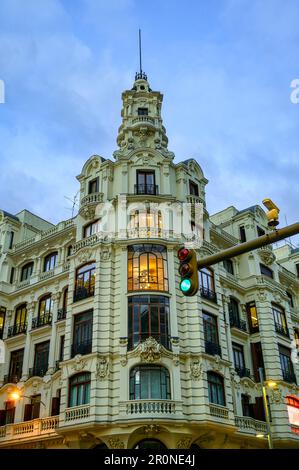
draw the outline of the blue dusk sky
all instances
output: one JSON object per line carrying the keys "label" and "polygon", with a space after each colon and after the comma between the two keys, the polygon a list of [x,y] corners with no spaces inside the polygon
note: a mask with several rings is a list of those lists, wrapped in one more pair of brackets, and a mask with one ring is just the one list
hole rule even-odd
{"label": "blue dusk sky", "polygon": [[0,0],[0,78],[5,84],[5,103],[0,105],[0,208],[15,213],[25,208],[55,223],[71,216],[71,202],[65,197],[72,198],[80,187],[76,179],[85,161],[94,153],[113,160],[118,127],[121,123],[121,92],[132,87],[138,64],[138,27],[142,29],[143,51],[143,69],[147,73],[151,88],[165,94],[162,115],[169,140],[169,149],[175,153],[175,162],[193,157],[199,162],[209,182],[207,189],[207,203],[210,214],[232,205],[240,209],[260,203],[264,197],[270,197],[281,207],[281,225],[298,221],[299,177],[299,104],[291,101],[291,82],[299,76],[298,50],[299,44],[299,2],[294,0],[193,0],[186,2],[173,0]]}

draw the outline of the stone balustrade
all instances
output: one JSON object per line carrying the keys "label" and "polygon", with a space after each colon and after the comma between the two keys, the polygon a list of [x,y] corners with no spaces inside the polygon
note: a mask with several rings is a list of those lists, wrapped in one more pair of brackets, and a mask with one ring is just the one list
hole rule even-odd
{"label": "stone balustrade", "polygon": [[80,420],[84,419],[89,418],[90,414],[90,405],[83,405],[81,406],[73,407],[65,409],[65,422]]}
{"label": "stone balustrade", "polygon": [[36,437],[48,434],[52,434],[57,435],[55,430],[58,426],[59,422],[58,416],[53,416],[51,417],[34,419],[29,421],[12,424],[8,424],[0,427],[0,442],[5,441],[11,440]]}
{"label": "stone balustrade", "polygon": [[211,404],[209,406],[211,416],[212,416],[223,419],[229,419],[229,412],[228,408],[219,405]]}
{"label": "stone balustrade", "polygon": [[240,417],[236,416],[235,419],[235,423],[239,431],[242,432],[255,434],[258,433],[266,434],[267,432],[267,427],[266,422],[257,420],[253,419],[255,418],[247,417]]}

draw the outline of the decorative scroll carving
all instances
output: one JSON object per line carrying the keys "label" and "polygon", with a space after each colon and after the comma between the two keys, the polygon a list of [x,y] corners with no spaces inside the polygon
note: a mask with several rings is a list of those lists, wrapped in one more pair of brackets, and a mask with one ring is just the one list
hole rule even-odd
{"label": "decorative scroll carving", "polygon": [[145,342],[141,343],[138,347],[138,352],[140,353],[140,357],[142,361],[150,363],[157,361],[161,358],[160,344],[152,337],[148,337]]}

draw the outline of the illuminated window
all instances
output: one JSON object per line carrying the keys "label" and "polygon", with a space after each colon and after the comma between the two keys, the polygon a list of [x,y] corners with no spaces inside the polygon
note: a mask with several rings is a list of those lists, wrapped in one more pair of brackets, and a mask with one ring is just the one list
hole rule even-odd
{"label": "illuminated window", "polygon": [[148,399],[165,400],[171,398],[170,387],[170,379],[168,370],[160,366],[149,366],[139,366],[132,369],[130,373],[130,400]]}
{"label": "illuminated window", "polygon": [[224,383],[223,377],[216,373],[212,372],[207,372],[208,387],[209,399],[210,403],[217,404],[223,406],[225,406],[225,402]]}
{"label": "illuminated window", "polygon": [[83,237],[85,238],[90,236],[101,231],[101,220],[99,219],[85,226],[83,230]]}
{"label": "illuminated window", "polygon": [[128,291],[145,290],[168,291],[167,260],[167,252],[165,247],[160,245],[145,244],[143,245],[133,245],[128,247]]}
{"label": "illuminated window", "polygon": [[55,265],[56,265],[58,253],[57,252],[53,252],[46,256],[44,260],[44,270],[45,272],[54,269]]}
{"label": "illuminated window", "polygon": [[255,333],[259,331],[259,324],[256,306],[255,303],[256,302],[250,302],[246,304],[247,318],[248,318],[249,330],[251,334]]}
{"label": "illuminated window", "polygon": [[276,332],[284,336],[290,337],[289,336],[289,334],[287,326],[286,317],[284,309],[279,306],[280,305],[272,304],[272,311],[274,318]]}
{"label": "illuminated window", "polygon": [[0,339],[2,339],[3,335],[5,320],[6,312],[6,308],[4,307],[0,307]]}
{"label": "illuminated window", "polygon": [[38,316],[40,318],[46,317],[50,317],[51,315],[52,307],[52,303],[51,294],[49,294],[40,299],[39,305]]}
{"label": "illuminated window", "polygon": [[21,333],[26,332],[27,326],[27,305],[26,303],[17,307],[15,316],[14,329],[13,334],[17,334]]}
{"label": "illuminated window", "polygon": [[130,228],[134,229],[147,228],[154,228],[161,229],[162,227],[162,218],[161,211],[154,212],[150,212],[150,210],[146,210],[142,211],[135,211],[130,217]]}
{"label": "illuminated window", "polygon": [[299,329],[295,328],[294,331],[294,337],[296,344],[296,348],[299,349]]}
{"label": "illuminated window", "polygon": [[299,427],[299,397],[291,395],[287,396],[286,397],[286,401],[289,419],[290,424],[291,424],[295,425]]}
{"label": "illuminated window", "polygon": [[94,295],[95,283],[95,272],[96,266],[95,262],[91,262],[84,265],[77,269],[76,274],[75,288],[74,297],[74,302]]}

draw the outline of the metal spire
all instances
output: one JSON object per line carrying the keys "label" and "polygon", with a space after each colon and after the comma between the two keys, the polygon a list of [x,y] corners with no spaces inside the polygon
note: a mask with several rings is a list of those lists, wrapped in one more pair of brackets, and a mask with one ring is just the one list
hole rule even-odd
{"label": "metal spire", "polygon": [[141,29],[139,29],[139,72],[137,72],[135,76],[135,80],[142,79],[147,80],[147,76],[142,70],[142,51],[141,34]]}

